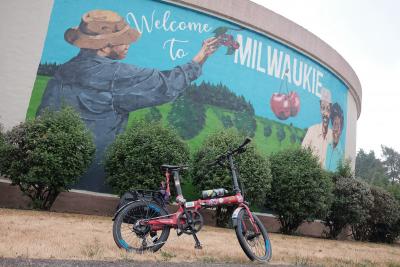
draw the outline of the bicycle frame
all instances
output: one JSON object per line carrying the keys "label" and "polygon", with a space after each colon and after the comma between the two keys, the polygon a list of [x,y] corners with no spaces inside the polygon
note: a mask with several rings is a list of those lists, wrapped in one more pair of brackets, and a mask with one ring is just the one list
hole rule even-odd
{"label": "bicycle frame", "polygon": [[[202,229],[204,222],[200,209],[228,206],[233,209],[232,220],[237,238],[242,249],[250,260],[267,261],[272,257],[272,251],[267,231],[259,218],[251,213],[249,205],[244,199],[244,189],[239,187],[239,174],[234,163],[233,156],[247,151],[245,146],[252,140],[248,137],[240,146],[217,157],[214,162],[206,165],[210,167],[217,163],[222,167],[228,167],[231,172],[233,191],[229,196],[225,189],[215,189],[202,192],[203,198],[192,201],[186,201],[183,195],[180,180],[180,170],[186,169],[186,166],[177,166],[165,164],[161,166],[166,180],[161,183],[160,191],[135,190],[125,197],[129,202],[119,208],[114,217],[113,232],[113,239],[119,247],[129,251],[141,252],[148,250],[155,252],[165,244],[169,236],[171,227],[175,229],[178,236],[185,234],[192,235],[195,242],[195,249],[202,249],[197,233]],[[177,212],[170,214],[165,206],[170,196],[170,182],[173,178],[176,190]]]}
{"label": "bicycle frame", "polygon": [[176,229],[180,223],[185,223],[183,222],[178,222],[180,215],[184,214],[188,211],[198,211],[201,209],[227,205],[238,205],[232,216],[234,226],[236,226],[236,221],[239,211],[244,208],[249,216],[251,222],[258,235],[259,230],[248,206],[245,202],[238,184],[236,170],[232,157],[232,155],[229,155],[229,161],[232,172],[232,176],[234,187],[234,191],[236,194],[232,196],[228,196],[217,198],[203,199],[187,202],[183,197],[180,183],[179,172],[175,170],[171,171],[167,170],[165,173],[166,181],[166,191],[170,196],[170,189],[169,185],[171,174],[174,176],[174,181],[177,193],[176,199],[179,204],[179,209],[175,213],[138,222],[143,225],[149,225],[152,231],[157,231],[163,229],[163,227],[168,226]]}

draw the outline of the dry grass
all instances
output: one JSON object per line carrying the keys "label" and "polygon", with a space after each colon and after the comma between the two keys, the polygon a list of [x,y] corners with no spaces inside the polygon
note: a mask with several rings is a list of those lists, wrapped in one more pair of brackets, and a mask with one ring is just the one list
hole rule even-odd
{"label": "dry grass", "polygon": [[[125,260],[170,261],[176,262],[187,261],[199,261],[208,263],[217,262],[234,262],[245,263],[249,262],[238,244],[233,230],[206,227],[198,234],[203,246],[203,250],[195,250],[192,237],[185,235],[178,238],[172,229],[168,242],[160,252],[141,255],[125,252],[117,248],[112,237],[112,223],[111,218],[94,216],[18,210],[0,209],[0,257],[54,258],[65,259]],[[272,263],[281,264],[340,266],[400,266],[400,246],[344,241],[335,241],[319,239],[271,234],[271,240],[273,248],[273,256]]]}

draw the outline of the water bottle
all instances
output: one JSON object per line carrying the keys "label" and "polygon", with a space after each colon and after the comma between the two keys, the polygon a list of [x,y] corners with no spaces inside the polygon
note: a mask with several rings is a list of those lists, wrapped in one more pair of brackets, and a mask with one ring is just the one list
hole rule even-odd
{"label": "water bottle", "polygon": [[219,189],[203,190],[202,193],[202,197],[203,199],[212,198],[221,197],[228,193],[228,190],[227,190],[223,188],[217,188]]}

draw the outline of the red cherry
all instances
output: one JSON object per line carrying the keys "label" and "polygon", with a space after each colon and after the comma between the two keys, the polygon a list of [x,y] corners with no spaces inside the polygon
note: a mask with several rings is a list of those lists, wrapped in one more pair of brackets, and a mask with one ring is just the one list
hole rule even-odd
{"label": "red cherry", "polygon": [[226,40],[222,40],[220,41],[221,45],[227,46],[228,45],[228,41]]}
{"label": "red cherry", "polygon": [[270,105],[272,110],[277,117],[281,120],[286,120],[290,115],[290,105],[288,96],[285,94],[278,93],[274,93],[271,97],[270,101]]}
{"label": "red cherry", "polygon": [[294,91],[291,91],[288,96],[289,101],[290,105],[290,116],[294,117],[295,116],[297,115],[300,110],[300,98],[298,94]]}

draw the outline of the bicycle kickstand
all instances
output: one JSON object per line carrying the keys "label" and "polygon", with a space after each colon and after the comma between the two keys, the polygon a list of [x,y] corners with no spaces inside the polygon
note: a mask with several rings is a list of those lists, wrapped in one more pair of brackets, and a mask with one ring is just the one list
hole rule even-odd
{"label": "bicycle kickstand", "polygon": [[195,241],[195,249],[202,249],[201,243],[200,242],[196,234],[192,228],[191,227],[191,232],[193,237]]}
{"label": "bicycle kickstand", "polygon": [[202,249],[201,243],[200,242],[196,234],[194,229],[193,228],[192,223],[192,219],[191,214],[188,213],[185,207],[184,208],[184,212],[188,221],[188,227],[195,241],[195,249]]}

